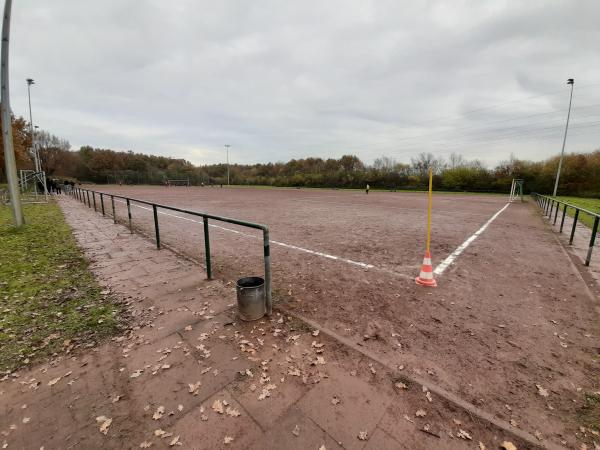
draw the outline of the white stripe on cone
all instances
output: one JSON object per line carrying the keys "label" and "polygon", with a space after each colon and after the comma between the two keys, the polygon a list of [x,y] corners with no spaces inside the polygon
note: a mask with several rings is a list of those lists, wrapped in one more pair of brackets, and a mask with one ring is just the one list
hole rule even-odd
{"label": "white stripe on cone", "polygon": [[428,272],[420,271],[420,273],[419,277],[422,279],[433,279],[433,274],[432,272]]}

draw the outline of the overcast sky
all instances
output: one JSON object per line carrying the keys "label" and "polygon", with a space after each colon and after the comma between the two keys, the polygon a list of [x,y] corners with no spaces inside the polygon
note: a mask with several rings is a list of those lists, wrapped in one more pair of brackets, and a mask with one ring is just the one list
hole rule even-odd
{"label": "overcast sky", "polygon": [[82,145],[173,156],[199,164],[221,162],[225,157],[224,144],[231,144],[231,162],[246,163],[280,161],[310,156],[335,157],[352,152],[368,163],[382,154],[404,161],[424,150],[446,158],[452,151],[493,165],[513,153],[518,158],[541,159],[560,153],[569,98],[568,77],[576,79],[567,151],[590,151],[600,147],[600,0],[486,1],[255,0],[251,1],[14,0],[11,33],[11,105],[16,115],[28,115],[26,77],[35,78],[32,96],[34,124],[70,141],[74,149]]}

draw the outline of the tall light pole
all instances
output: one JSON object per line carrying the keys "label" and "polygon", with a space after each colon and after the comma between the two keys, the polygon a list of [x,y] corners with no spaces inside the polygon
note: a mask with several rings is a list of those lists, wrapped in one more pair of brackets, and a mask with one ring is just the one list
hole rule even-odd
{"label": "tall light pole", "polygon": [[24,221],[18,184],[16,165],[13,143],[11,113],[9,93],[9,47],[10,23],[12,0],[5,0],[2,31],[0,83],[1,103],[1,117],[6,173],[14,223],[16,227],[21,227]]}
{"label": "tall light pole", "polygon": [[26,79],[28,91],[28,98],[30,121],[30,128],[31,144],[32,152],[34,157],[35,171],[40,173],[41,169],[39,159],[39,157],[35,143],[34,127],[32,117],[31,98],[30,91],[31,85],[36,84],[32,78],[28,78]]}
{"label": "tall light pole", "polygon": [[573,91],[574,83],[574,79],[567,79],[567,84],[572,86],[571,87],[569,105],[567,118],[565,131],[563,141],[561,155],[559,161],[555,183],[553,194],[553,196],[557,196],[557,192],[562,165],[565,147],[568,128],[570,116],[571,107]]}
{"label": "tall light pole", "polygon": [[228,144],[223,145],[225,146],[227,154],[227,184],[229,187],[230,183],[229,164],[229,151],[230,145]]}

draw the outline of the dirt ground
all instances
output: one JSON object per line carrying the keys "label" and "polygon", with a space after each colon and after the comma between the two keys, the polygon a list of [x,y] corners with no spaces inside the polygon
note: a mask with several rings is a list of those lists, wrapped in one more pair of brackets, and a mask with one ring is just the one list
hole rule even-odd
{"label": "dirt ground", "polygon": [[238,319],[235,304],[235,289],[231,283],[203,280],[196,264],[167,250],[157,251],[152,243],[69,199],[59,201],[78,241],[90,259],[92,271],[113,296],[122,298],[134,320],[132,328],[101,346],[72,352],[59,352],[49,361],[8,375],[0,380],[0,447],[8,449],[131,449],[144,448],[229,449],[344,449],[387,450],[498,448],[502,443],[511,442],[520,450],[539,447],[534,436],[521,437],[453,401],[447,401],[432,384],[413,381],[407,367],[382,363],[367,355],[366,351],[317,326],[278,311],[268,318],[246,324]]}
{"label": "dirt ground", "polygon": [[[586,397],[600,392],[598,302],[532,202],[511,204],[438,280],[437,289],[425,289],[413,284],[423,255],[426,196],[422,194],[333,191],[283,189],[152,187],[102,187],[98,190],[267,224],[271,229],[274,299],[279,303],[389,359],[491,413],[548,441],[578,449],[581,443],[599,439],[583,425],[586,421]],[[506,203],[502,196],[434,195],[432,250],[434,267],[479,228]],[[262,274],[260,240],[229,231],[235,229],[258,237],[257,233],[220,223],[223,228],[211,227],[211,250],[215,264],[215,276],[230,281],[241,275]],[[202,225],[197,222],[160,214],[161,240],[179,251],[199,259],[203,258]],[[134,224],[152,235],[151,211],[132,207]],[[125,218],[125,206],[117,201],[117,217]],[[356,262],[374,266],[367,269]]]}

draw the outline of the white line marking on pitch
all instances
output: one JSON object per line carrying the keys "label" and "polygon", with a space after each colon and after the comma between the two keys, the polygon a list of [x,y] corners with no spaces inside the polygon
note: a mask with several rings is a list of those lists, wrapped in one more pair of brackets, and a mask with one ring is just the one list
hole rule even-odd
{"label": "white line marking on pitch", "polygon": [[[352,260],[304,248],[274,240],[270,240],[270,243],[284,247],[333,260],[340,261],[366,269],[377,269],[374,265],[362,262]],[[237,234],[254,239],[263,239],[256,236],[222,226],[211,224],[208,226]],[[204,223],[201,221],[162,211],[158,211],[158,213],[172,217],[185,220],[196,223]],[[153,209],[132,203],[130,205],[150,211]],[[126,202],[119,200],[116,201],[125,204]]]}
{"label": "white line marking on pitch", "polygon": [[507,203],[506,205],[497,212],[480,228],[472,235],[466,240],[452,253],[446,258],[435,268],[434,272],[436,275],[440,275],[444,272],[447,267],[451,265],[462,252],[494,221],[511,203]]}

